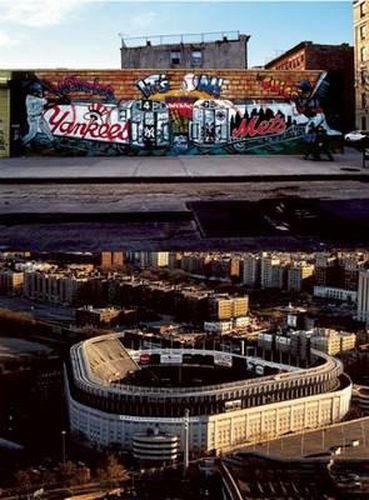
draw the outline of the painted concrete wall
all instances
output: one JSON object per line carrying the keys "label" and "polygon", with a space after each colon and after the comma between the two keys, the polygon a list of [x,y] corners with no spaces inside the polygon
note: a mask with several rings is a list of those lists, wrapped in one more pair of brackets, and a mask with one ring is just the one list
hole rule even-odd
{"label": "painted concrete wall", "polygon": [[10,155],[9,151],[10,129],[9,131],[10,123],[10,92],[8,86],[8,80],[10,77],[10,73],[6,72],[0,71],[0,158],[7,157]]}
{"label": "painted concrete wall", "polygon": [[151,74],[148,70],[59,70],[14,72],[11,84],[11,103],[12,124],[11,153],[26,155],[159,155],[234,154],[285,154],[302,152],[306,134],[311,124],[321,125],[333,141],[341,136],[334,128],[334,115],[325,114],[324,101],[330,91],[328,74],[320,71],[301,71],[297,72],[240,70],[205,71],[169,70]]}

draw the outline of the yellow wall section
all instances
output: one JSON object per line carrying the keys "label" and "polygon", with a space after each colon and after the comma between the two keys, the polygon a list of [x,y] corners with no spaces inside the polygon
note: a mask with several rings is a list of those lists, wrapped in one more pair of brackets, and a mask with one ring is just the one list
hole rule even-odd
{"label": "yellow wall section", "polygon": [[10,153],[9,149],[10,129],[10,92],[8,88],[7,83],[8,79],[10,79],[10,73],[0,72],[0,158],[4,158],[8,157]]}

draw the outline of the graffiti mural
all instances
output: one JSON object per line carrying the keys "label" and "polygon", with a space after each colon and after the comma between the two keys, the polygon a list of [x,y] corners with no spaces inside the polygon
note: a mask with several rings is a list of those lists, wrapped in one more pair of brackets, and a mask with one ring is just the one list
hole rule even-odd
{"label": "graffiti mural", "polygon": [[3,128],[3,123],[1,119],[0,120],[0,156],[2,156],[4,152],[5,152],[7,148],[4,131]]}
{"label": "graffiti mural", "polygon": [[23,131],[20,142],[23,154],[101,155],[120,155],[125,154],[148,155],[209,154],[241,154],[297,153],[303,149],[305,136],[312,125],[322,127],[332,139],[340,137],[341,133],[329,125],[324,110],[324,100],[329,88],[326,73],[322,73],[313,82],[306,78],[298,81],[276,79],[271,76],[255,75],[255,85],[260,86],[260,97],[256,99],[246,94],[243,98],[231,98],[229,89],[232,83],[229,79],[218,75],[183,73],[182,78],[172,82],[167,73],[144,76],[132,82],[131,98],[125,98],[118,84],[108,83],[96,77],[89,79],[74,75],[65,76],[59,80],[42,78],[35,73],[31,79],[22,82],[25,120],[20,126]]}

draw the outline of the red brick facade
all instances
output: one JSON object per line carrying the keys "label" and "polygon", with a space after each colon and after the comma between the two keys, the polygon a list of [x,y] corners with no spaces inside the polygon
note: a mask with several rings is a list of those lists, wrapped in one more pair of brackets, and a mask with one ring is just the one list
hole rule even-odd
{"label": "red brick facade", "polygon": [[[322,71],[289,71],[221,70],[206,70],[205,74],[211,76],[217,76],[223,79],[221,94],[221,99],[282,99],[290,97],[299,81],[308,79],[314,86]],[[77,76],[82,80],[93,80],[97,78],[100,84],[111,86],[117,99],[140,99],[142,95],[136,85],[137,81],[143,79],[151,74],[158,74],[158,70],[39,70],[34,72],[39,79],[51,83],[54,87],[67,78]],[[170,69],[163,71],[169,80],[172,91],[181,90],[184,77],[188,74],[189,70],[174,70]],[[190,72],[196,75],[203,75],[204,71],[194,71]],[[78,99],[78,94],[74,93],[73,97]]]}
{"label": "red brick facade", "polygon": [[302,42],[266,64],[265,68],[269,70],[288,71],[315,70],[328,71],[336,74],[338,73],[342,83],[341,104],[343,107],[343,127],[347,130],[354,128],[355,118],[354,74],[354,49],[347,44],[335,45],[327,45],[315,44],[311,42]]}

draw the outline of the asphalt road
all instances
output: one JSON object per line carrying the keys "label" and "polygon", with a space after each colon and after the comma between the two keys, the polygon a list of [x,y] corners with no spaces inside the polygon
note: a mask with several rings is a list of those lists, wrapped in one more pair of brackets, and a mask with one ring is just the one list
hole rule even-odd
{"label": "asphalt road", "polygon": [[[271,441],[246,447],[241,451],[247,451],[254,450],[268,455],[281,456],[285,458],[297,458],[303,456],[308,456],[313,454],[326,453],[333,447],[342,447],[342,454],[337,456],[338,461],[342,458],[354,458],[359,459],[368,457],[369,447],[369,416],[358,420],[348,421],[328,426],[326,428],[307,432],[289,436],[285,436]],[[358,444],[358,446],[353,446],[353,443]]]}
{"label": "asphalt road", "polygon": [[[0,185],[0,248],[13,248],[46,251],[77,250],[82,251],[121,250],[162,249],[203,250],[218,249],[239,250],[280,249],[292,250],[325,248],[321,241],[304,241],[286,234],[279,238],[257,237],[240,237],[237,232],[218,237],[207,237],[202,233],[194,215],[189,207],[189,203],[201,201],[257,201],[274,198],[283,200],[289,198],[324,200],[369,200],[369,183],[360,180],[302,181],[290,182],[199,183],[141,184],[64,184]],[[58,216],[57,223],[54,216]]]}

